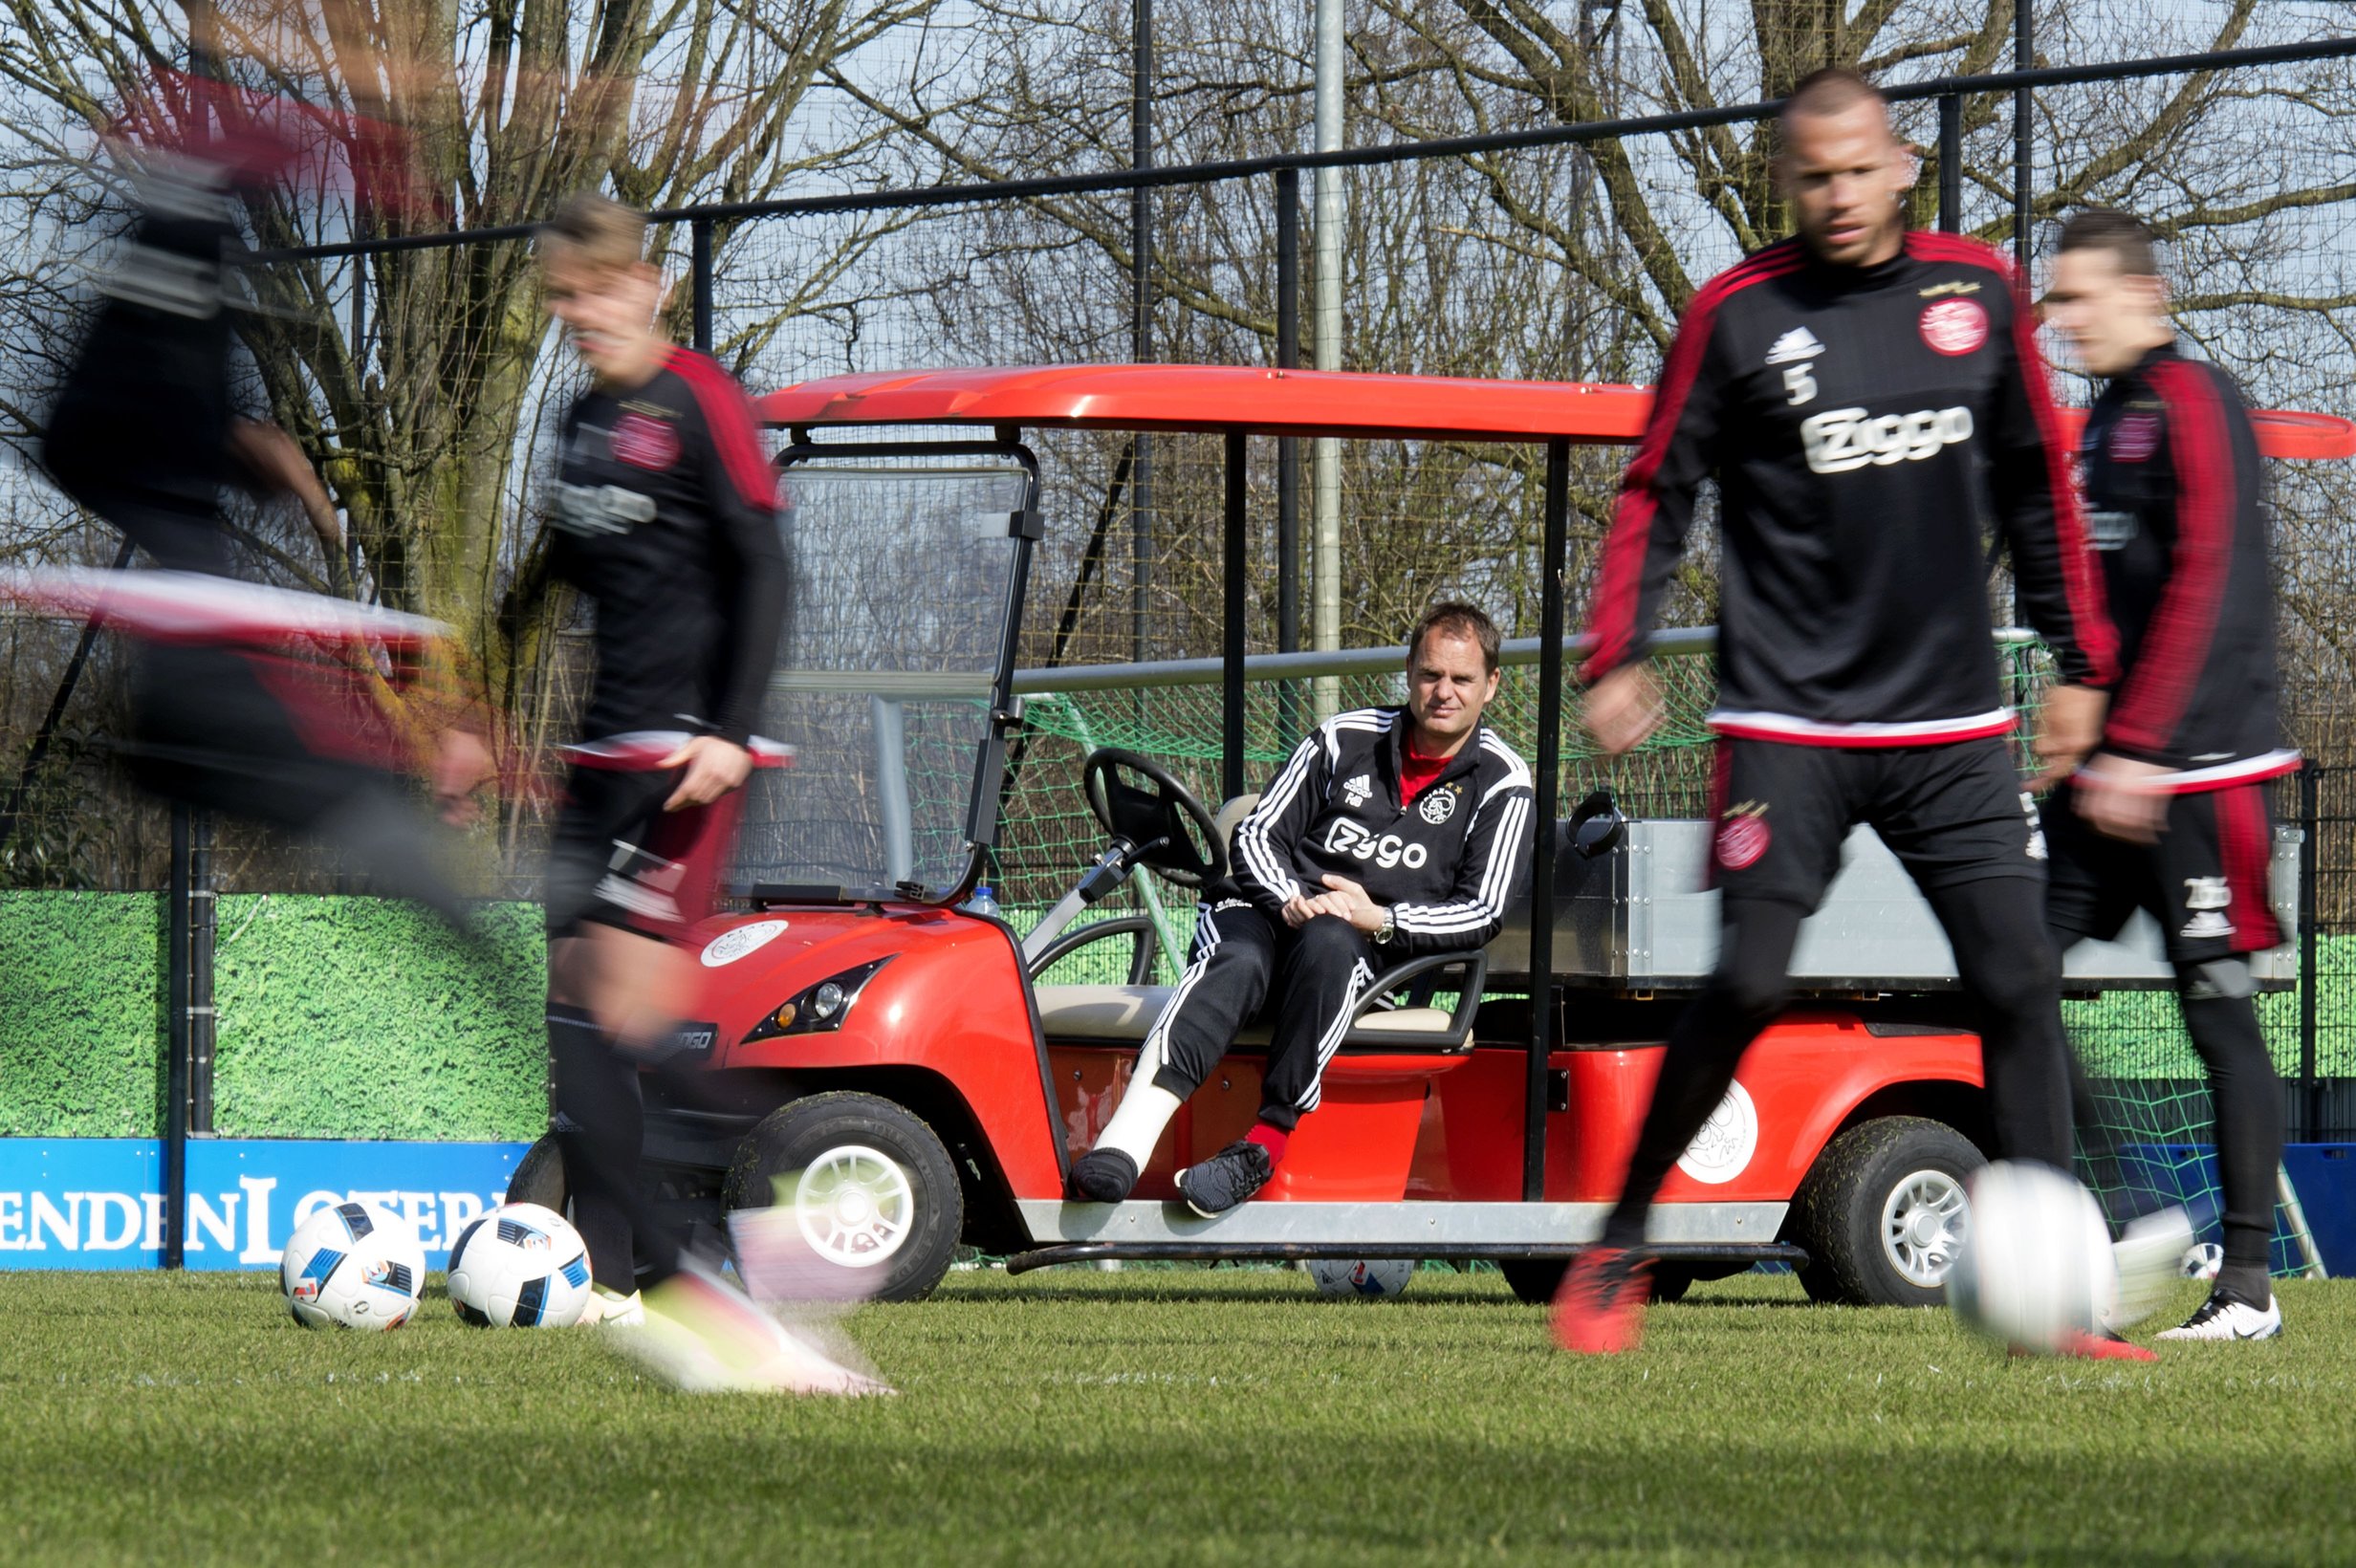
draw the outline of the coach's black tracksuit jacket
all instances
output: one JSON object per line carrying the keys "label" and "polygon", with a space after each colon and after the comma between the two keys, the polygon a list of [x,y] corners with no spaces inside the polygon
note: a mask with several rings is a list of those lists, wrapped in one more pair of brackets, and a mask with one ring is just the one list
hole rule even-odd
{"label": "coach's black tracksuit jacket", "polygon": [[1401,748],[1411,724],[1403,708],[1386,707],[1344,711],[1303,739],[1235,835],[1235,863],[1228,883],[1212,896],[1245,899],[1275,919],[1289,899],[1327,892],[1321,878],[1330,872],[1359,882],[1375,903],[1391,908],[1397,934],[1386,951],[1400,960],[1438,951],[1483,947],[1494,935],[1528,877],[1533,792],[1528,768],[1504,741],[1484,724],[1409,807],[1400,804]]}
{"label": "coach's black tracksuit jacket", "polygon": [[1718,732],[1737,737],[1834,746],[1915,746],[2001,734],[2010,728],[1988,628],[1984,524],[1992,512],[2009,545],[2021,610],[2051,645],[2065,683],[2107,686],[2116,656],[2040,364],[2006,263],[1990,248],[1958,236],[1909,231],[1898,257],[1869,269],[1822,264],[1797,239],[1771,246],[1713,279],[1695,295],[1675,337],[1644,440],[1626,473],[1594,596],[1589,682],[1640,656],[1691,523],[1697,485],[1714,470],[1723,497]]}
{"label": "coach's black tracksuit jacket", "polygon": [[2236,385],[2222,370],[2183,357],[2171,345],[2155,349],[2105,387],[2089,415],[2080,454],[2089,522],[2127,669],[2107,719],[2103,748],[2115,754],[2177,770],[2177,788],[2214,789],[2295,771],[2298,753],[2281,749],[2278,724],[2273,593],[2255,431]]}

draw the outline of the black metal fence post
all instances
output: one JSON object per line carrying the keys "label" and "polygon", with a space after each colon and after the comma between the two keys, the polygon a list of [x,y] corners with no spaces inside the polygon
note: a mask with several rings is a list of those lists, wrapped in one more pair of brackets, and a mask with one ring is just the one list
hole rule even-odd
{"label": "black metal fence post", "polygon": [[[1141,662],[1147,657],[1152,540],[1152,439],[1141,433],[1135,439],[1130,489],[1132,532],[1131,658]],[[1130,189],[1132,265],[1132,359],[1148,363],[1152,353],[1151,310],[1152,204],[1150,187],[1141,182]],[[1132,170],[1140,174],[1152,168],[1153,24],[1151,0],[1132,0],[1133,42],[1132,79]]]}
{"label": "black metal fence post", "polygon": [[698,218],[690,225],[691,318],[692,346],[700,352],[710,353],[713,339],[713,301],[712,224],[709,218]]}
{"label": "black metal fence post", "polygon": [[[2032,164],[2032,90],[2022,85],[2014,91],[2014,120],[2015,161],[2013,192],[2015,258],[2022,290],[2030,290],[2030,217]],[[2033,0],[2016,0],[2015,70],[2027,71],[2034,65],[2034,30]]]}
{"label": "black metal fence post", "polygon": [[190,1065],[189,1013],[190,855],[191,813],[185,804],[174,804],[170,819],[170,862],[166,899],[166,1070],[161,1171],[164,1228],[160,1262],[166,1271],[183,1267],[185,1230],[186,1137],[189,1122]]}
{"label": "black metal fence post", "polygon": [[1938,98],[1938,222],[1942,231],[1960,232],[1962,228],[1962,98],[1956,94]]}
{"label": "black metal fence post", "polygon": [[[1277,438],[1277,647],[1280,652],[1297,652],[1299,646],[1300,598],[1299,534],[1300,458],[1297,437]],[[1298,366],[1299,330],[1299,172],[1285,167],[1276,172],[1276,359],[1279,369],[1290,370]],[[1300,730],[1299,697],[1294,682],[1277,682],[1277,741],[1279,750],[1290,750]]]}
{"label": "black metal fence post", "polygon": [[2299,972],[2300,1009],[2301,1141],[2315,1141],[2320,1137],[2323,1123],[2323,1093],[2318,1072],[2319,994],[2318,882],[2320,860],[2320,770],[2310,766],[2299,774],[2300,824],[2301,828],[2299,917],[2301,951]]}

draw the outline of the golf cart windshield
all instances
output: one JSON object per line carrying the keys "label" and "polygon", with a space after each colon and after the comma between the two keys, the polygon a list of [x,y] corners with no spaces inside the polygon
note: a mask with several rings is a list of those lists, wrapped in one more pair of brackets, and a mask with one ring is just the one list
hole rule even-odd
{"label": "golf cart windshield", "polygon": [[1035,465],[1021,447],[943,444],[928,452],[903,446],[796,446],[785,453],[780,512],[792,558],[791,620],[761,714],[760,732],[795,748],[793,767],[754,775],[740,830],[736,880],[758,896],[913,899],[945,903],[965,886],[979,845],[993,837],[1002,750],[1000,723],[1030,544],[1036,532]]}

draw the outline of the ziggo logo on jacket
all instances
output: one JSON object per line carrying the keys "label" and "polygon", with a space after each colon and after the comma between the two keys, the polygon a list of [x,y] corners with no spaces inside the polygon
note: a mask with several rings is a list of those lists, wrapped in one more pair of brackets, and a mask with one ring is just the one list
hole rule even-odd
{"label": "ziggo logo on jacket", "polygon": [[1349,855],[1362,861],[1369,860],[1385,869],[1401,865],[1412,870],[1422,867],[1428,860],[1428,851],[1424,845],[1408,841],[1392,833],[1376,837],[1361,824],[1348,818],[1338,818],[1330,828],[1324,847],[1331,853]]}

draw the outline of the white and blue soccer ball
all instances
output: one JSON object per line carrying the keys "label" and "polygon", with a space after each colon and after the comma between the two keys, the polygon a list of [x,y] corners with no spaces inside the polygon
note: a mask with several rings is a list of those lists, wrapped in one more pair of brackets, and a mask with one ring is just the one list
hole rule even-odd
{"label": "white and blue soccer ball", "polygon": [[2197,1243],[2186,1249],[2180,1259],[2180,1273],[2184,1278],[2198,1281],[2214,1281],[2223,1267],[2224,1255],[2222,1246],[2216,1243]]}
{"label": "white and blue soccer ball", "polygon": [[2053,1351],[2073,1335],[2102,1333],[2119,1312],[2120,1275],[2107,1227],[2094,1197],[2071,1176],[2035,1162],[1997,1162],[1982,1168],[1969,1182],[1969,1231],[1947,1282],[1951,1305],[1963,1323],[2006,1344],[2032,1351]]}
{"label": "white and blue soccer ball", "polygon": [[1304,1266],[1322,1296],[1344,1297],[1380,1298],[1398,1296],[1408,1287],[1417,1265],[1412,1259],[1310,1259]]}
{"label": "white and blue soccer ball", "polygon": [[414,1228],[379,1206],[357,1201],[320,1209],[297,1227],[281,1258],[281,1284],[294,1318],[307,1327],[338,1326],[382,1331],[397,1328],[410,1318],[420,1298],[425,1274],[424,1252]]}
{"label": "white and blue soccer ball", "polygon": [[591,1270],[581,1236],[564,1217],[544,1206],[513,1202],[488,1211],[469,1225],[452,1245],[447,1265],[447,1294],[462,1319],[476,1326],[566,1327],[579,1320],[591,1294]]}

